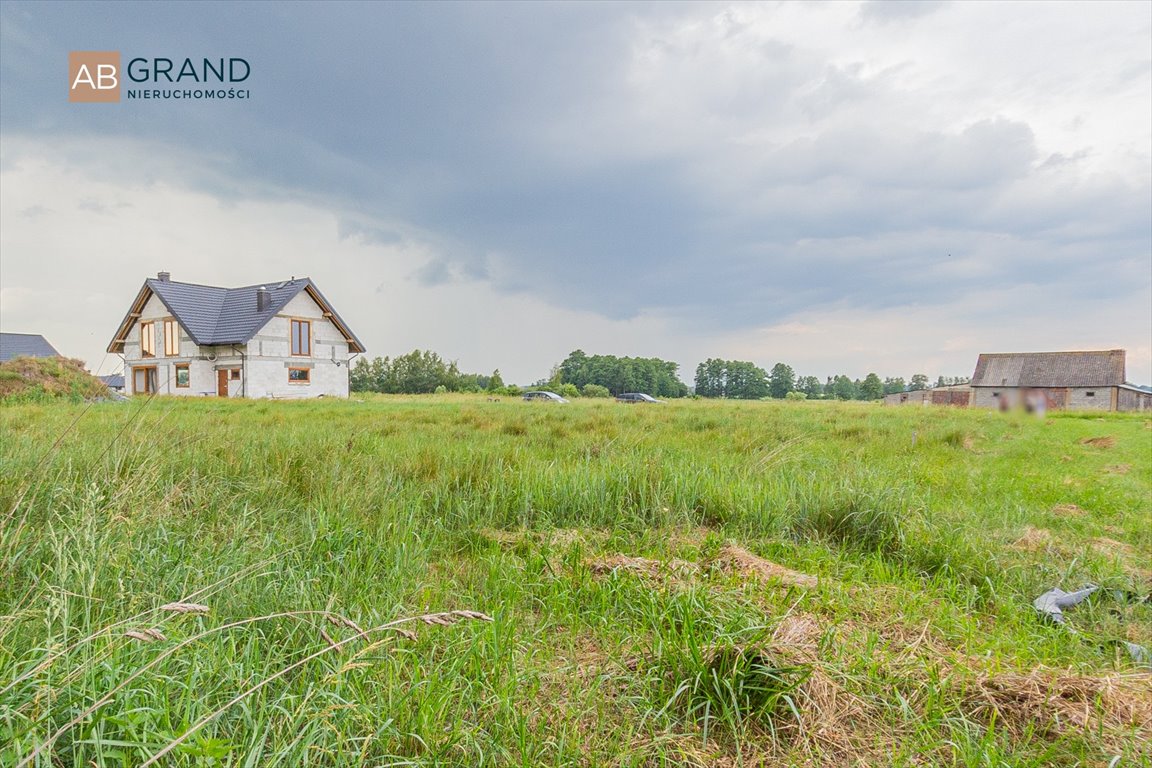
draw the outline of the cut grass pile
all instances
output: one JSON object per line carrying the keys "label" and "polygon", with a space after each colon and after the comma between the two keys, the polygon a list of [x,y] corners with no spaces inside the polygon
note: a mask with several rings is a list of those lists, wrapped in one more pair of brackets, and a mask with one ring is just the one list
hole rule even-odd
{"label": "cut grass pile", "polygon": [[[1152,761],[1152,677],[1117,641],[1152,645],[1152,606],[1140,600],[1152,587],[1152,432],[1146,417],[1061,415],[1042,421],[988,412],[815,403],[676,402],[651,409],[582,401],[563,407],[462,397],[375,398],[360,402],[135,401],[118,405],[19,404],[0,408],[0,763],[72,766],[171,765],[538,765],[623,766],[892,765],[1025,766],[1142,765]],[[1090,581],[1106,588],[1067,613],[1067,628],[1041,623],[1030,602],[1052,586],[1075,589]],[[400,619],[479,612],[492,619],[416,630],[376,632]]]}

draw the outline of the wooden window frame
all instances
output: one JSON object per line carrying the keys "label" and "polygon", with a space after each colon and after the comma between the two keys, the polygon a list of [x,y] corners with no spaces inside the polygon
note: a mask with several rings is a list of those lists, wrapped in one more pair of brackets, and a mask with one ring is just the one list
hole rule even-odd
{"label": "wooden window frame", "polygon": [[[190,364],[186,363],[176,364],[174,372],[174,384],[176,388],[190,388],[191,384],[190,371]],[[183,384],[180,384],[180,372],[182,369],[188,373],[187,383]]]}
{"label": "wooden window frame", "polygon": [[[311,372],[311,368],[297,367],[288,367],[288,383],[292,385],[309,385],[311,382],[310,378]],[[292,371],[303,371],[305,375],[305,380],[294,380],[292,377]]]}
{"label": "wooden window frame", "polygon": [[180,347],[179,326],[175,319],[165,319],[163,322],[164,346],[164,355],[167,357],[179,356]]}
{"label": "wooden window frame", "polygon": [[141,353],[141,358],[155,358],[155,321],[142,321],[140,325]]}
{"label": "wooden window frame", "polygon": [[[312,337],[312,320],[304,318],[289,318],[290,342],[290,355],[296,357],[311,357]],[[296,351],[295,344],[296,339],[295,328],[295,323],[299,323],[307,327],[307,348],[300,352]]]}
{"label": "wooden window frame", "polygon": [[[156,372],[157,366],[152,365],[148,366],[131,366],[131,388],[132,394],[154,394],[150,387],[150,383]],[[140,371],[145,371],[145,386],[143,390],[137,390],[136,385],[136,374]]]}

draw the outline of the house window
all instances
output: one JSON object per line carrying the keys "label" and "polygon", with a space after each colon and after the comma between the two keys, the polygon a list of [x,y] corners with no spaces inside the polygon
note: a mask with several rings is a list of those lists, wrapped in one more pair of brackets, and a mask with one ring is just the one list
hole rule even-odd
{"label": "house window", "polygon": [[992,395],[994,398],[998,398],[1000,395],[1000,393],[998,392],[993,392]]}
{"label": "house window", "polygon": [[154,366],[132,367],[132,390],[134,394],[149,394],[155,392],[156,386],[156,369]]}
{"label": "house window", "polygon": [[186,388],[190,387],[190,368],[189,364],[177,364],[175,367],[175,386],[178,388]]}
{"label": "house window", "polygon": [[230,369],[230,380],[240,380],[241,376],[241,369],[237,368],[232,368],[234,369]]}
{"label": "house window", "polygon": [[304,368],[288,368],[288,379],[289,383],[302,384],[306,384],[310,383],[310,369]]}
{"label": "house window", "polygon": [[141,357],[155,357],[155,341],[154,322],[149,321],[140,324],[141,338]]}
{"label": "house window", "polygon": [[179,328],[177,322],[172,319],[166,319],[163,324],[164,342],[164,352],[165,356],[179,356]]}
{"label": "house window", "polygon": [[290,321],[291,341],[291,354],[294,356],[311,356],[311,322],[306,320],[299,320],[293,319]]}

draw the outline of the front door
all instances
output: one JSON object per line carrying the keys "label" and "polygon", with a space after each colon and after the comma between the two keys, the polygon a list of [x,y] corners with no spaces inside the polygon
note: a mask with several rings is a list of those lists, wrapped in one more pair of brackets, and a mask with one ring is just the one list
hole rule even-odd
{"label": "front door", "polygon": [[229,370],[225,369],[217,370],[217,385],[218,389],[217,393],[219,397],[229,397]]}

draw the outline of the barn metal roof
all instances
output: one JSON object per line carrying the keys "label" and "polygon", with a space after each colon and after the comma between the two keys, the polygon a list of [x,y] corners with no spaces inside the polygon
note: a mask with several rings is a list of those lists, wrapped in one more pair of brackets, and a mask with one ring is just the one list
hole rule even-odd
{"label": "barn metal roof", "polygon": [[980,354],[970,386],[981,387],[1073,387],[1117,386],[1125,383],[1125,350],[1023,353]]}
{"label": "barn metal roof", "polygon": [[[364,352],[363,345],[323,296],[308,277],[233,288],[228,288],[156,279],[147,279],[107,350],[114,353],[122,352],[125,338],[137,319],[138,313],[152,295],[157,296],[197,345],[210,346],[246,343],[293,298],[305,290],[329,316],[348,341],[351,352]],[[257,290],[266,287],[271,297],[270,305],[263,311],[257,311]]]}
{"label": "barn metal roof", "polygon": [[16,357],[48,357],[59,356],[59,352],[41,335],[37,334],[13,333],[0,333],[0,362],[4,362]]}

